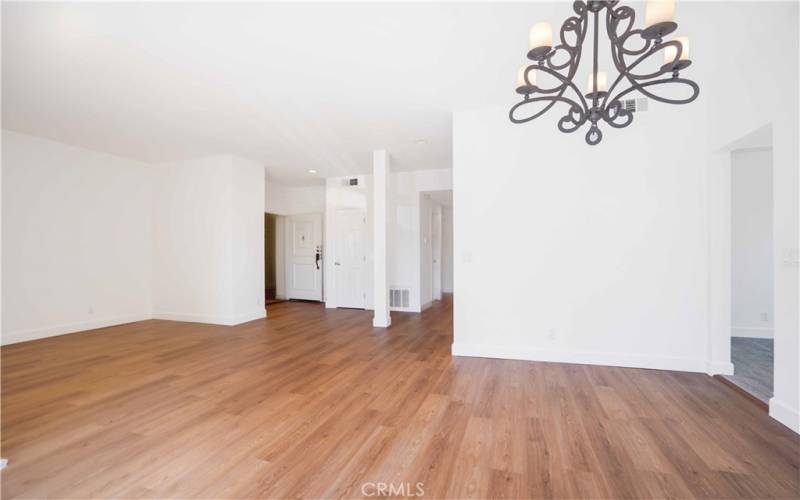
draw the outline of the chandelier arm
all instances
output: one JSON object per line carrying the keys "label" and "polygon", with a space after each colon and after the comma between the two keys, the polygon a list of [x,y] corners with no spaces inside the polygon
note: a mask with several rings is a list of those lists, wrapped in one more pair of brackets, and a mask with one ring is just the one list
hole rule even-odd
{"label": "chandelier arm", "polygon": [[[622,128],[626,127],[632,123],[634,116],[632,112],[625,110],[622,106],[621,101],[615,99],[609,106],[609,107],[601,112],[601,118],[612,127],[617,128]],[[618,118],[623,118],[624,121],[618,122]]]}
{"label": "chandelier arm", "polygon": [[[635,80],[648,80],[670,72],[670,70],[665,68],[674,66],[678,61],[682,50],[682,46],[680,42],[676,40],[672,40],[662,44],[658,44],[653,47],[646,53],[637,58],[633,63],[626,67],[622,61],[613,60],[619,74],[608,90],[602,104],[601,109],[606,109],[607,103],[620,99],[622,93],[610,99],[611,94],[624,77],[626,78],[633,88],[641,85]],[[666,48],[668,46],[676,46],[676,53],[672,64],[663,66],[662,69],[647,75],[632,75],[631,70],[654,54]],[[666,81],[673,81],[673,78]]]}
{"label": "chandelier arm", "polygon": [[[570,107],[568,113],[575,111],[580,113],[583,118],[581,124],[585,121],[586,111],[580,108],[579,104],[571,99],[558,95],[553,96],[545,96],[525,99],[515,104],[509,111],[509,117],[512,122],[517,124],[529,122],[537,118],[545,113],[554,105],[559,102],[567,103]],[[550,103],[538,112],[531,116],[526,118],[518,119],[514,117],[514,112],[521,107],[526,104],[537,102],[545,102],[545,101]]]}
{"label": "chandelier arm", "polygon": [[[622,97],[635,90],[640,92],[646,96],[657,101],[669,104],[687,104],[693,102],[699,95],[699,86],[693,81],[688,79],[677,77],[671,77],[658,80],[649,81],[644,83],[636,83],[632,82],[632,86],[618,94],[614,100],[617,101]],[[690,97],[683,99],[670,99],[655,95],[651,92],[643,88],[662,84],[675,83],[684,84],[692,88],[693,92]]]}
{"label": "chandelier arm", "polygon": [[527,74],[532,70],[539,70],[554,77],[560,81],[562,85],[553,89],[547,89],[543,93],[554,93],[558,88],[558,97],[562,97],[567,88],[571,88],[579,98],[584,110],[588,111],[589,107],[583,95],[573,81],[571,77],[562,75],[561,73],[545,66],[540,65],[538,66],[531,66],[526,69],[525,77],[528,82]]}

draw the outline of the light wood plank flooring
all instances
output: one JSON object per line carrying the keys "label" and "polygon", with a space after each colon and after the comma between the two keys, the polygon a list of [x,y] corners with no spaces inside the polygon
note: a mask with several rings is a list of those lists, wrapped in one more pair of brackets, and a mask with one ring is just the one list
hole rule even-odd
{"label": "light wood plank flooring", "polygon": [[452,301],[447,298],[422,314],[393,314],[394,325],[388,330],[372,329],[369,311],[326,310],[320,305],[287,302],[270,306],[269,318],[231,328],[153,320],[9,346],[2,349],[2,456],[11,460],[2,474],[2,498],[199,498],[360,497],[364,483],[422,484],[426,498],[800,498],[800,439],[723,383],[700,374],[558,364],[451,357]]}

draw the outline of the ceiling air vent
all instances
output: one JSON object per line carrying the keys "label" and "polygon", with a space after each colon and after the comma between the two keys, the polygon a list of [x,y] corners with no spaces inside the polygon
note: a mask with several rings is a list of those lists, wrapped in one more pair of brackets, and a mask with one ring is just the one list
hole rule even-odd
{"label": "ceiling air vent", "polygon": [[391,288],[389,290],[389,302],[390,308],[394,308],[405,309],[409,308],[409,293],[410,295],[409,289]]}
{"label": "ceiling air vent", "polygon": [[648,107],[648,98],[638,98],[636,99],[628,99],[622,101],[623,109],[630,112],[640,112],[647,111]]}

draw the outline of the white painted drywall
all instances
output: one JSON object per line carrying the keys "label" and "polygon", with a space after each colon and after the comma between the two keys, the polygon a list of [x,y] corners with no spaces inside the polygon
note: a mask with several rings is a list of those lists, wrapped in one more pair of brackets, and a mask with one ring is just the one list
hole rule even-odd
{"label": "white painted drywall", "polygon": [[453,293],[453,211],[452,207],[442,207],[442,288],[444,293]]}
{"label": "white painted drywall", "polygon": [[232,248],[233,323],[237,324],[264,316],[265,307],[264,232],[264,191],[260,189],[264,182],[264,166],[250,160],[231,156],[232,188],[232,236],[231,240]]}
{"label": "white painted drywall", "polygon": [[[715,366],[729,359],[730,339],[730,322],[723,324],[730,315],[730,283],[726,282],[725,273],[730,280],[730,263],[716,265],[730,255],[730,201],[724,198],[730,195],[730,163],[727,153],[729,145],[765,127],[770,127],[773,156],[773,247],[774,307],[773,325],[775,354],[774,365],[774,395],[770,402],[770,415],[800,434],[800,277],[797,253],[800,246],[800,210],[798,206],[799,163],[798,142],[800,131],[798,112],[800,5],[796,2],[742,2],[726,12],[726,23],[715,24],[703,50],[713,62],[704,76],[704,95],[709,107],[708,112],[714,118],[713,127],[691,127],[707,135],[711,151],[725,150],[710,160],[710,193],[712,204],[711,220],[712,310],[711,335],[709,344],[711,361]],[[718,6],[712,2],[695,4],[698,16],[711,19],[718,11]],[[751,40],[769,40],[770,45],[784,48],[779,51],[764,51],[759,44],[752,44]],[[735,67],[741,59],[753,61],[746,72],[737,71]],[[759,96],[747,100],[741,96]]]}
{"label": "white painted drywall", "polygon": [[295,215],[313,213],[323,213],[325,209],[325,185],[299,186],[287,186],[266,178],[265,185],[265,212],[280,215]]}
{"label": "white painted drywall", "polygon": [[702,131],[705,121],[701,102],[694,107],[653,106],[651,111],[637,115],[635,124],[623,130],[607,129],[604,141],[597,147],[586,146],[581,135],[559,133],[551,120],[535,120],[522,126],[509,123],[506,107],[461,112],[454,115],[454,164],[453,173],[455,260],[455,325],[453,354],[704,371],[707,330],[707,253],[705,163],[697,153],[705,147],[704,136],[683,125],[693,123]]}
{"label": "white painted drywall", "polygon": [[75,147],[10,131],[2,130],[2,245],[2,310],[2,343],[5,344],[150,318],[152,304],[152,190],[151,167],[141,162]]}
{"label": "white painted drywall", "polygon": [[773,271],[772,210],[773,206],[772,189],[772,149],[734,150],[731,155],[731,265],[732,335],[742,337],[773,338]]}
{"label": "white painted drywall", "polygon": [[264,316],[263,230],[264,184],[262,166],[227,155],[157,165],[154,201],[154,316],[158,318],[221,324],[234,324]]}

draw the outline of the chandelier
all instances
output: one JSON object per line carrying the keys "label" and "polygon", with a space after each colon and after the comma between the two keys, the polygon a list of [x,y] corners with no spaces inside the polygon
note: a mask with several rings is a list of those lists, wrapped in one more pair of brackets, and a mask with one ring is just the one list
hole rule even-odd
{"label": "chandelier", "polygon": [[[536,23],[530,30],[530,49],[526,57],[535,63],[523,66],[518,71],[516,92],[525,97],[510,109],[509,118],[514,123],[526,123],[544,114],[556,104],[561,103],[569,105],[566,113],[558,122],[558,130],[567,133],[574,132],[586,123],[591,123],[584,140],[593,146],[601,142],[603,135],[598,125],[602,121],[614,128],[624,128],[633,122],[633,112],[622,99],[634,90],[655,101],[673,104],[686,104],[695,100],[700,92],[696,82],[681,77],[680,72],[691,64],[688,38],[680,36],[666,42],[663,38],[678,29],[674,20],[674,0],[649,0],[646,5],[645,28],[634,29],[635,11],[630,7],[617,5],[620,0],[577,0],[572,4],[575,14],[564,21],[559,34],[560,44],[553,46],[552,29],[548,23]],[[590,13],[593,21],[593,50],[592,71],[589,75],[586,94],[582,93],[573,81],[579,66]],[[611,47],[611,58],[618,75],[609,87],[606,73],[598,70],[598,44],[600,16],[604,8],[606,29]],[[691,96],[674,99],[653,93],[658,86],[685,85],[691,89]],[[633,70],[659,52],[663,52],[663,63],[658,70],[636,74]],[[525,117],[519,113],[527,105],[539,102],[541,108]],[[537,85],[537,73],[548,75],[556,82],[551,85]]]}

